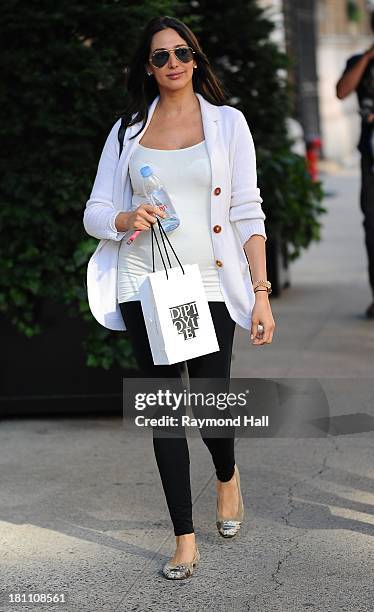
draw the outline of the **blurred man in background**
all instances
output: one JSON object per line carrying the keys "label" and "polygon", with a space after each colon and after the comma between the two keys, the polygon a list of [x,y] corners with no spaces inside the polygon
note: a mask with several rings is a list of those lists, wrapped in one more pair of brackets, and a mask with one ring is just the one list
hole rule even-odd
{"label": "blurred man in background", "polygon": [[[353,55],[348,59],[343,73],[336,86],[336,94],[339,99],[343,99],[352,92],[356,90],[361,116],[361,135],[357,147],[361,154],[361,181],[360,204],[364,218],[363,223],[365,234],[365,241],[368,257],[368,266],[369,280],[372,292],[372,302],[365,312],[368,318],[374,319],[374,128],[374,44],[363,53]],[[371,28],[374,34],[374,10],[371,15]]]}

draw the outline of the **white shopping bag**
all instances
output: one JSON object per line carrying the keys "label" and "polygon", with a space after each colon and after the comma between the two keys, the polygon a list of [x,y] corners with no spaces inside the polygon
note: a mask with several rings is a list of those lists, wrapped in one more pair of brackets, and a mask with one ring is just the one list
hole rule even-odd
{"label": "white shopping bag", "polygon": [[139,294],[146,327],[155,366],[172,364],[220,350],[213,323],[198,264],[179,265],[181,266],[168,268],[161,271],[153,272],[140,279],[139,286]]}
{"label": "white shopping bag", "polygon": [[206,354],[218,351],[219,347],[198,264],[183,265],[184,275],[180,267],[168,268],[168,280],[164,271],[151,273],[139,284],[139,292],[143,314],[152,353],[154,364],[159,365],[172,364]]}

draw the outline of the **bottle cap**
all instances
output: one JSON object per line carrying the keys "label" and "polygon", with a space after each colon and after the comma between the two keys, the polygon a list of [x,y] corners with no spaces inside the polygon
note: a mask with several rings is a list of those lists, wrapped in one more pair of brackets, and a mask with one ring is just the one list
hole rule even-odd
{"label": "bottle cap", "polygon": [[153,172],[150,166],[143,166],[142,168],[141,166],[140,172],[142,176],[143,177],[147,177],[153,174]]}

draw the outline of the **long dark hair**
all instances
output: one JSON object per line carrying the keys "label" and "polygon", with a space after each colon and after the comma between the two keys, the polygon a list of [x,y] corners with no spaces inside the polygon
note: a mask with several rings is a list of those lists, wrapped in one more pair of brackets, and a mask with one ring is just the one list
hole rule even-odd
{"label": "long dark hair", "polygon": [[140,40],[127,68],[126,75],[126,86],[129,96],[129,101],[122,115],[125,127],[129,127],[138,122],[143,122],[138,134],[142,131],[146,123],[148,115],[148,107],[159,93],[158,85],[154,78],[148,76],[145,69],[149,56],[152,37],[157,32],[167,28],[173,28],[195,52],[194,56],[197,67],[193,72],[193,89],[214,105],[222,105],[227,104],[226,92],[211,68],[209,61],[192,31],[179,19],[169,16],[158,16],[150,20],[143,30]]}

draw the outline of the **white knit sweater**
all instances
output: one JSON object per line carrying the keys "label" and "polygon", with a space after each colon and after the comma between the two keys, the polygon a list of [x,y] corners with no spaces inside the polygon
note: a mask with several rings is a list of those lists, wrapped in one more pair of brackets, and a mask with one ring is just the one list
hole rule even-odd
{"label": "white knit sweater", "polygon": [[[211,165],[211,238],[222,293],[227,307],[233,320],[244,329],[251,329],[251,315],[255,297],[243,245],[254,234],[262,235],[266,241],[264,221],[266,217],[261,206],[262,200],[257,183],[255,148],[250,130],[242,112],[228,105],[217,106],[207,101],[200,93],[195,93],[200,103],[204,134]],[[115,231],[114,221],[119,211],[130,211],[132,204],[132,189],[128,170],[129,160],[134,149],[146,130],[159,100],[158,95],[150,105],[146,124],[140,133],[141,124],[137,123],[126,130],[122,155],[118,161],[119,145],[117,137],[120,119],[113,125],[103,149],[92,191],[84,212],[84,226],[88,234],[101,240],[90,260],[87,269],[87,282],[88,300],[93,316],[105,327],[115,330],[126,330],[117,299],[117,273],[119,244],[125,233]]]}

